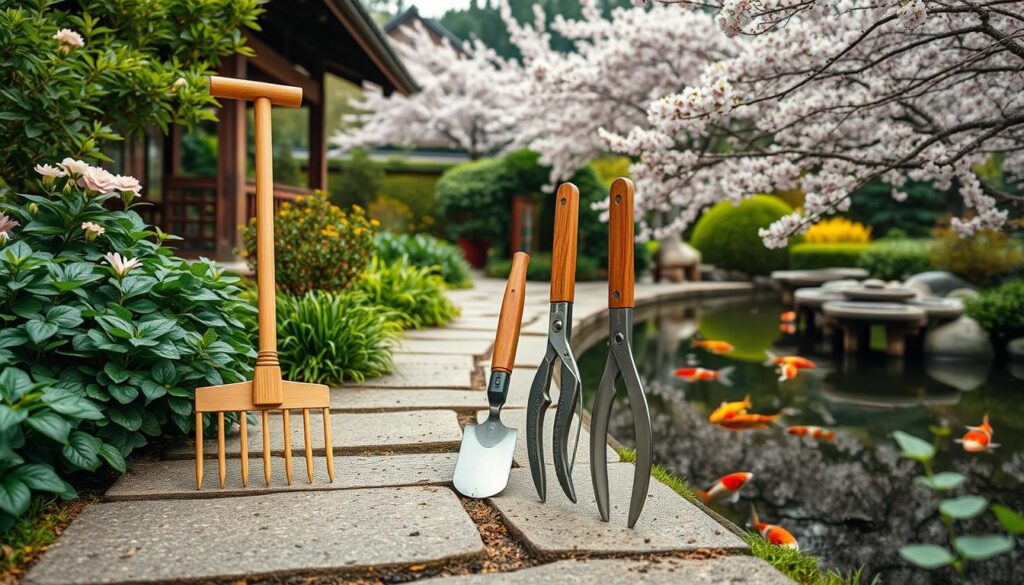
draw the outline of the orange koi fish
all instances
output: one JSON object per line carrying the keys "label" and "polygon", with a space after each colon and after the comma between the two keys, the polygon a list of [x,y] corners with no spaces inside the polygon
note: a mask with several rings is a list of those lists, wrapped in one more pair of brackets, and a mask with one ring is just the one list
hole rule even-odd
{"label": "orange koi fish", "polygon": [[741,413],[731,417],[718,423],[722,427],[734,432],[741,430],[762,429],[767,428],[774,423],[780,418],[781,414],[770,415],[752,414]]}
{"label": "orange koi fish", "polygon": [[730,352],[734,350],[734,346],[724,341],[716,340],[695,340],[691,343],[691,347],[700,347],[705,349],[712,353],[717,355]]}
{"label": "orange koi fish", "polygon": [[727,367],[720,370],[712,370],[699,367],[686,367],[675,370],[674,375],[682,379],[687,382],[708,381],[716,381],[731,387],[731,381],[729,377],[734,369],[733,367]]}
{"label": "orange koi fish", "polygon": [[722,402],[711,414],[708,420],[712,423],[718,423],[732,418],[737,415],[746,413],[746,410],[752,406],[748,393],[742,401],[728,402]]}
{"label": "orange koi fish", "polygon": [[784,323],[791,323],[797,321],[797,315],[795,311],[787,311],[780,314],[780,321]]}
{"label": "orange koi fish", "polygon": [[735,472],[719,478],[707,491],[700,490],[696,490],[697,494],[705,504],[713,502],[726,496],[737,495],[740,488],[753,477],[753,474],[748,472]]}
{"label": "orange koi fish", "polygon": [[761,536],[772,545],[780,546],[793,549],[798,550],[799,546],[797,541],[790,532],[780,526],[761,522],[755,508],[752,504],[751,508],[752,516],[751,523]]}
{"label": "orange koi fish", "polygon": [[998,447],[999,445],[991,442],[991,438],[995,431],[990,424],[988,414],[985,414],[981,426],[967,426],[968,432],[960,439],[954,441],[962,444],[965,452],[976,453],[981,452]]}
{"label": "orange koi fish", "polygon": [[836,433],[817,426],[791,426],[786,429],[787,433],[798,436],[809,436],[816,439],[829,440],[835,439]]}
{"label": "orange koi fish", "polygon": [[779,324],[779,328],[780,332],[789,335],[794,335],[797,331],[797,326],[793,323],[788,323],[784,322]]}
{"label": "orange koi fish", "polygon": [[799,369],[812,369],[816,368],[816,364],[812,361],[806,358],[799,356],[777,356],[770,351],[766,351],[767,358],[764,364],[769,366],[774,365],[784,365],[788,363],[792,363]]}
{"label": "orange koi fish", "polygon": [[787,363],[784,363],[779,366],[779,381],[782,382],[796,378],[799,372],[799,368],[792,361]]}

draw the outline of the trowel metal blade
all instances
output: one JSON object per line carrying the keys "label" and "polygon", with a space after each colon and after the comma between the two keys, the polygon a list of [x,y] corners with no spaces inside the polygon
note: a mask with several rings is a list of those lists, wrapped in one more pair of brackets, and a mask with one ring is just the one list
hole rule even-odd
{"label": "trowel metal blade", "polygon": [[518,431],[504,425],[499,421],[487,421],[478,425],[470,424],[466,425],[453,477],[453,483],[456,490],[464,496],[478,499],[493,496],[504,490],[507,484],[513,459]]}

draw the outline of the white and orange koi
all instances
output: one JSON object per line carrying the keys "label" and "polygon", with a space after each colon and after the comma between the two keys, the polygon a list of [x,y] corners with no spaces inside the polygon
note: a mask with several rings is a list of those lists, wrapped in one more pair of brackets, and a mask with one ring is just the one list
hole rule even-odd
{"label": "white and orange koi", "polygon": [[797,369],[812,369],[816,368],[816,364],[812,361],[806,358],[799,356],[777,356],[770,351],[766,351],[766,360],[764,363],[766,366],[779,365],[779,366],[791,363],[797,367]]}
{"label": "white and orange koi", "polygon": [[727,367],[720,370],[712,370],[699,367],[686,367],[675,370],[674,375],[680,378],[687,382],[708,381],[717,381],[731,387],[731,381],[729,377],[734,368],[732,367]]}
{"label": "white and orange koi", "polygon": [[798,543],[794,536],[787,530],[778,525],[768,524],[760,521],[756,509],[752,504],[751,509],[752,517],[751,524],[766,541],[773,545],[799,550]]}
{"label": "white and orange koi", "polygon": [[696,490],[696,493],[704,503],[710,503],[727,496],[738,496],[738,491],[744,484],[752,479],[753,474],[748,472],[734,472],[719,478],[707,491],[701,490]]}
{"label": "white and orange koi", "polygon": [[783,382],[796,378],[800,369],[795,363],[789,362],[780,365],[778,369],[779,373],[778,381]]}
{"label": "white and orange koi", "polygon": [[831,440],[835,438],[836,434],[835,432],[827,430],[819,426],[801,425],[791,426],[786,429],[787,433],[798,436],[809,436],[816,439],[827,440]]}
{"label": "white and orange koi", "polygon": [[989,421],[989,415],[986,413],[980,426],[967,426],[968,432],[960,439],[954,441],[962,444],[965,452],[976,453],[981,452],[998,447],[999,445],[991,442],[992,435],[994,434],[994,430]]}

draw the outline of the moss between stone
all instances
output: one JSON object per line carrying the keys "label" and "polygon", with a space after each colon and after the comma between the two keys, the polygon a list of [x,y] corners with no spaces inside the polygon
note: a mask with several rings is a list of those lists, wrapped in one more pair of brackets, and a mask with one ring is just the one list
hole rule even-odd
{"label": "moss between stone", "polygon": [[[752,555],[765,561],[790,578],[802,585],[859,585],[861,578],[861,569],[845,575],[836,570],[824,570],[820,568],[818,558],[792,549],[771,545],[756,533],[748,532],[743,538],[750,547]],[[652,468],[652,476],[684,498],[703,507],[702,503],[685,481],[667,469],[655,464]],[[619,454],[623,462],[635,462],[635,449],[618,449]]]}
{"label": "moss between stone", "polygon": [[90,496],[68,502],[52,498],[37,496],[33,500],[29,510],[7,531],[3,533],[3,540],[0,544],[0,583],[15,582],[26,572],[28,568],[60,535],[63,531],[85,506],[93,500]]}

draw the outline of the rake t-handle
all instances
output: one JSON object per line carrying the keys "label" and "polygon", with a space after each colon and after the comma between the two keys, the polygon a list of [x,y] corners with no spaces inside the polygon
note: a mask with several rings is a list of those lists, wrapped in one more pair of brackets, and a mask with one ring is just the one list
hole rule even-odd
{"label": "rake t-handle", "polygon": [[257,243],[258,327],[259,332],[258,351],[252,389],[252,398],[255,405],[279,405],[284,401],[281,370],[277,351],[276,328],[276,299],[274,245],[271,106],[299,107],[302,100],[302,88],[214,76],[209,79],[210,94],[214,97],[254,101],[255,119],[255,147]]}

